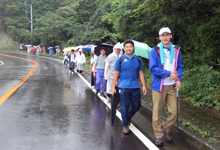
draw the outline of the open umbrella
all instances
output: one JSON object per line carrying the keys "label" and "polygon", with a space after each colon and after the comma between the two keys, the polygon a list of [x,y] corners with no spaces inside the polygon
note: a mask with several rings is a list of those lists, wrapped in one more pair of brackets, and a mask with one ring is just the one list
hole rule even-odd
{"label": "open umbrella", "polygon": [[86,46],[81,47],[82,49],[87,51],[91,51],[91,48],[96,46],[97,45],[90,44],[88,45],[84,45]]}
{"label": "open umbrella", "polygon": [[76,47],[78,48],[76,49],[84,47],[84,45],[80,45]]}
{"label": "open umbrella", "polygon": [[120,96],[118,92],[118,87],[116,87],[116,92],[113,96],[111,100],[111,122],[112,126],[113,126],[116,113],[117,107],[120,101]]}
{"label": "open umbrella", "polygon": [[66,47],[68,48],[64,48],[63,51],[64,52],[69,52],[73,49],[76,50],[78,48],[76,47]]}
{"label": "open umbrella", "polygon": [[48,49],[53,49],[53,47],[48,47]]}
{"label": "open umbrella", "polygon": [[55,46],[55,48],[59,48],[61,46]]}
{"label": "open umbrella", "polygon": [[25,44],[20,44],[22,46]]}
{"label": "open umbrella", "polygon": [[101,49],[103,49],[103,47],[106,51],[106,56],[107,56],[113,52],[113,45],[109,44],[101,43],[103,44],[101,44],[96,47],[95,48],[95,53],[98,57],[100,54]]}
{"label": "open umbrella", "polygon": [[[142,43],[134,40],[132,40],[134,43],[135,49],[134,54],[135,52],[135,55],[148,59],[149,59],[151,50],[152,48],[147,45],[146,43]],[[119,45],[121,46],[119,47],[124,48],[123,45],[123,43]]]}

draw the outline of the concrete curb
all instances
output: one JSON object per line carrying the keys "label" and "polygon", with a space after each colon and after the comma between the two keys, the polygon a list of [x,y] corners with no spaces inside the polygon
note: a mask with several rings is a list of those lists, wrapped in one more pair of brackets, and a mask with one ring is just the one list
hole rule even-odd
{"label": "concrete curb", "polygon": [[[200,137],[201,135],[197,133],[193,133],[191,130],[186,127],[185,127],[180,124],[179,125],[179,133],[176,132],[177,126],[171,131],[171,133],[176,139],[181,141],[190,147],[194,150],[215,150],[220,149],[220,146],[213,142],[204,138]],[[146,116],[151,119],[152,119],[152,111],[153,111],[152,107],[142,102],[142,106],[139,111],[142,115]],[[164,114],[161,115],[162,120],[166,121],[166,115]]]}
{"label": "concrete curb", "polygon": [[[173,128],[173,130],[171,132],[172,136],[176,139],[187,145],[193,149],[194,150],[215,150],[220,149],[220,146],[217,144],[211,141],[206,139],[207,138],[202,138],[200,134],[198,133],[194,133],[189,129],[188,128],[183,126],[180,123],[179,125],[179,131],[177,134],[176,129],[178,128]],[[145,104],[142,100],[142,106],[139,111],[142,115],[152,120],[152,114],[153,110],[151,106],[147,104]],[[164,114],[162,114],[161,117],[165,122],[166,119],[166,115]],[[84,71],[87,75],[91,75],[88,72]]]}

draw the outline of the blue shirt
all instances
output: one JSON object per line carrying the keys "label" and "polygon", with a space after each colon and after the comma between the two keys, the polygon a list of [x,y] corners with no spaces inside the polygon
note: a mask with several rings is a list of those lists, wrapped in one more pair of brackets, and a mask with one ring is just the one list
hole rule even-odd
{"label": "blue shirt", "polygon": [[[121,88],[127,88],[129,89],[140,88],[138,81],[139,71],[140,71],[144,68],[142,66],[142,62],[140,59],[140,65],[138,59],[133,53],[133,56],[129,58],[128,58],[126,54],[123,56],[123,60],[121,64],[120,63],[120,57],[116,60],[114,69],[120,72],[120,75],[118,87]],[[121,66],[121,71],[120,68],[120,64]]]}

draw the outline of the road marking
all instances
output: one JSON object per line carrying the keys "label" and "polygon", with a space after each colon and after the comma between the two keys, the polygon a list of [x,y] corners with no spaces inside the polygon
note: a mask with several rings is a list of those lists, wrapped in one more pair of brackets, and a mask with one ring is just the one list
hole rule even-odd
{"label": "road marking", "polygon": [[[142,133],[131,123],[131,125],[129,127],[132,132],[138,137],[141,142],[142,140],[142,142],[148,149],[153,150],[159,150],[159,148],[155,145]],[[93,92],[96,92],[96,90],[92,88],[89,82],[80,74],[76,72],[76,70],[73,71],[78,74],[78,75],[88,86],[89,87],[91,88]],[[100,94],[96,95],[109,107],[110,110],[111,108],[110,102],[109,104],[105,98],[100,96]],[[116,115],[122,122],[121,114],[117,109],[116,111]],[[52,59],[60,62],[62,62],[62,60]]]}
{"label": "road marking", "polygon": [[6,101],[19,87],[32,75],[35,70],[37,66],[37,62],[36,62],[32,60],[19,57],[7,55],[5,54],[0,54],[0,55],[4,56],[11,57],[15,58],[29,61],[34,62],[35,65],[32,69],[28,74],[29,75],[27,75],[16,85],[11,89],[4,95],[0,98],[0,105],[3,105],[1,104],[5,102],[3,101]]}
{"label": "road marking", "polygon": [[0,61],[1,65],[0,63],[0,66],[4,65],[3,61]]}
{"label": "road marking", "polygon": [[[151,150],[158,150],[160,149],[155,146],[157,145],[155,145],[142,133],[131,123],[131,125],[129,127],[132,132],[140,139],[145,146]],[[95,91],[96,90],[92,88],[90,84],[83,76],[78,73],[79,77],[93,90],[94,93]],[[110,110],[111,108],[110,102],[109,104],[105,98],[100,96],[100,94],[96,95],[109,107]],[[121,114],[117,109],[116,111],[116,115],[122,122]],[[76,70],[75,73],[77,73]]]}

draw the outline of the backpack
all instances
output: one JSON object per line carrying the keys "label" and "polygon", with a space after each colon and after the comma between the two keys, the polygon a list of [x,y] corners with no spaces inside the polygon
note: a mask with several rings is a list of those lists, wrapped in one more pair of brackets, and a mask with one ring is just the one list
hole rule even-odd
{"label": "backpack", "polygon": [[[120,69],[119,73],[121,70],[121,65],[123,61],[123,56],[124,55],[120,56],[120,62],[119,60],[120,66],[120,68],[119,71]],[[135,55],[138,60],[140,66],[141,61],[139,57]],[[136,78],[139,78],[139,74],[138,72],[138,77]],[[119,74],[119,76],[118,79],[120,76]]]}

